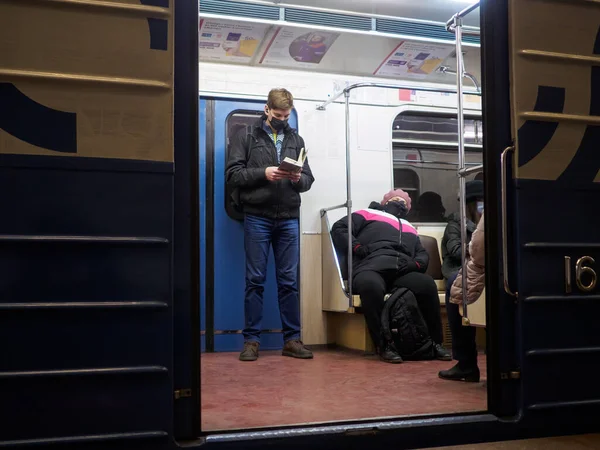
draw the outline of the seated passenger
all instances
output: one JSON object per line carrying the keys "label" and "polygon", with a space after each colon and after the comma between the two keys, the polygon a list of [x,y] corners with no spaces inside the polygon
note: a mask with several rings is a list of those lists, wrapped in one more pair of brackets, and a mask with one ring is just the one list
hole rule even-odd
{"label": "seated passenger", "polygon": [[[412,291],[416,298],[434,344],[434,352],[436,359],[451,361],[450,354],[441,346],[443,338],[439,299],[436,284],[430,276],[425,274],[430,258],[421,243],[415,228],[404,218],[410,210],[411,201],[409,195],[399,188],[386,193],[381,203],[372,202],[368,208],[352,213],[353,283],[353,290],[360,295],[365,319],[371,336],[381,358],[384,362],[399,363],[403,360],[392,344],[385,344],[381,331],[381,319],[385,294],[391,290],[393,286],[402,286]],[[347,216],[336,222],[331,229],[332,238],[337,249],[347,253],[348,239]]]}
{"label": "seated passenger", "polygon": [[[485,252],[484,229],[484,217],[482,213],[481,218],[473,235],[467,251],[467,261],[466,265],[467,275],[467,306],[477,301],[481,296],[485,286]],[[450,298],[451,303],[458,304],[463,304],[462,285],[462,268],[451,287]]]}
{"label": "seated passenger", "polygon": [[[446,286],[446,309],[450,328],[452,335],[452,350],[453,358],[458,361],[456,365],[450,369],[439,372],[439,377],[444,379],[458,381],[479,382],[480,374],[477,363],[476,328],[462,325],[462,318],[457,304],[451,301],[451,289],[461,267],[461,242],[460,219],[459,213],[451,215],[442,240],[442,256],[443,260],[442,271],[444,277],[447,281]],[[475,229],[480,221],[483,210],[483,182],[479,180],[474,180],[466,183],[466,207],[467,243],[470,243]],[[462,294],[458,303],[462,303]]]}

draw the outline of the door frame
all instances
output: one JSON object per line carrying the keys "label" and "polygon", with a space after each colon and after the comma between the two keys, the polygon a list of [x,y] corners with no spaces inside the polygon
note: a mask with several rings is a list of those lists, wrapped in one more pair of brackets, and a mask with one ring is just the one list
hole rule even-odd
{"label": "door frame", "polygon": [[[186,305],[184,295],[181,306],[175,302],[175,329],[182,325],[177,309],[188,310],[190,317],[183,323],[184,331],[175,335],[176,381],[181,370],[187,370],[191,381],[192,396],[184,409],[175,406],[176,439],[196,439],[187,445],[208,448],[248,449],[269,448],[360,448],[368,446],[375,448],[420,448],[583,433],[595,429],[594,419],[579,422],[571,417],[561,417],[554,423],[523,423],[519,410],[520,398],[518,380],[503,380],[500,374],[516,361],[515,307],[502,294],[499,261],[491,258],[492,252],[486,252],[486,283],[497,288],[489,289],[487,299],[488,348],[493,358],[488,358],[488,413],[421,417],[377,422],[366,420],[349,424],[337,423],[333,425],[281,427],[268,429],[204,433],[200,433],[200,374],[199,370],[200,350],[198,335],[200,330],[198,250],[199,246],[198,193],[198,111],[197,4],[184,2],[176,8],[175,107],[175,127],[176,195],[187,187],[188,206],[182,207],[183,197],[175,200],[176,243],[181,239],[181,246],[175,246],[176,271],[185,270],[188,274],[189,286],[184,286],[190,294]],[[484,128],[493,131],[485,134],[484,171],[486,189],[485,196],[487,217],[495,216],[497,220],[486,220],[486,248],[500,251],[500,154],[511,138],[510,119],[508,56],[508,0],[483,1],[481,7],[482,54],[495,55],[482,61],[484,99],[483,108]],[[181,248],[185,244],[194,246],[187,259]],[[188,358],[187,365],[180,361],[184,356]],[[187,336],[187,344],[180,339]]]}
{"label": "door frame", "polygon": [[200,305],[199,299],[200,287],[199,232],[198,151],[199,147],[198,108],[199,67],[198,60],[198,3],[193,1],[178,2],[174,8],[175,13],[174,73],[174,158],[175,162],[174,193],[173,294],[173,349],[174,371],[173,402],[174,438],[178,440],[194,439],[200,435],[200,416],[201,412],[200,389]]}
{"label": "door frame", "polygon": [[[206,103],[206,124],[205,159],[206,163],[205,186],[206,221],[203,239],[205,243],[205,270],[204,274],[205,286],[204,300],[205,318],[205,352],[215,352],[215,285],[215,272],[213,263],[215,256],[215,212],[225,206],[221,203],[217,204],[215,199],[216,189],[225,188],[215,186],[216,141],[221,138],[217,136],[217,120],[221,120],[218,113],[219,107],[226,103],[246,105],[256,105],[256,111],[262,110],[266,100],[249,99],[230,97],[218,97],[202,95],[198,98]],[[241,107],[233,109],[227,113],[224,126],[224,142],[227,146],[227,125],[230,117],[237,112],[252,112],[250,108]],[[291,115],[296,123],[297,129],[298,116],[297,111],[293,110]],[[270,258],[270,264],[274,263]]]}

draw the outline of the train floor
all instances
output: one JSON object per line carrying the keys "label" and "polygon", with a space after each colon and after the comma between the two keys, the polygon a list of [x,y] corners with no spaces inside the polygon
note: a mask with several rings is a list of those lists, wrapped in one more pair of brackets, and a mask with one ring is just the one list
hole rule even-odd
{"label": "train floor", "polygon": [[257,362],[240,362],[237,353],[206,353],[201,355],[201,412],[202,430],[209,431],[356,420],[360,419],[482,411],[487,409],[486,372],[486,357],[482,354],[478,357],[482,380],[478,383],[451,382],[439,379],[437,371],[451,367],[455,363],[438,361],[408,362],[396,365],[381,362],[374,356],[367,356],[339,349],[314,350],[314,360],[300,360],[281,356],[281,351],[262,351]]}

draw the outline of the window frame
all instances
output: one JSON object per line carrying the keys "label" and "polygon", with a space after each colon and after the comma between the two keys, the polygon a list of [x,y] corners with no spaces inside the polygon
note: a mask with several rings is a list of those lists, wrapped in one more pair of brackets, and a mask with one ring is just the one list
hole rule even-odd
{"label": "window frame", "polygon": [[[261,110],[254,110],[240,109],[232,111],[226,118],[225,123],[225,161],[228,160],[230,148],[230,139],[235,133],[230,135],[229,130],[229,124],[231,119],[237,115],[246,114],[255,116],[258,120],[265,112]],[[231,209],[230,199],[232,191],[228,186],[226,180],[223,187],[224,191],[224,206],[227,216],[231,219],[243,223],[244,217],[243,213]]]}
{"label": "window frame", "polygon": [[[414,171],[419,180],[419,196],[422,190],[422,180],[416,168],[427,166],[430,162],[423,162],[422,151],[438,151],[456,154],[458,153],[458,142],[450,141],[436,141],[403,139],[393,138],[394,128],[394,123],[399,116],[406,115],[457,119],[457,112],[456,108],[448,107],[440,107],[410,104],[406,104],[396,110],[391,122],[390,130],[391,140],[391,150],[390,154],[391,164],[391,175],[392,187],[395,186],[394,174],[396,169],[409,169]],[[419,154],[419,160],[395,160],[394,155],[396,149],[412,150]],[[482,142],[483,140],[483,119],[481,110],[468,108],[464,110],[464,119],[479,120],[482,122]],[[465,144],[465,154],[479,154],[483,156],[483,144]],[[449,164],[446,162],[440,162],[431,164]],[[472,178],[480,172],[471,176]]]}

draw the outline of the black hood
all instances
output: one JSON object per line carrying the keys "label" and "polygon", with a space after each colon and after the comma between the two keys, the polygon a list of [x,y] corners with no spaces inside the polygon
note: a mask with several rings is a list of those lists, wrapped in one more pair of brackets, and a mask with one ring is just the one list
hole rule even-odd
{"label": "black hood", "polygon": [[382,205],[378,202],[374,201],[372,201],[369,206],[369,209],[373,209],[377,210],[384,211],[384,209]]}

